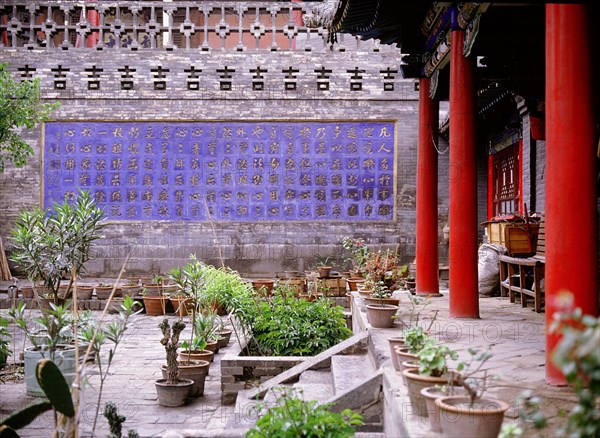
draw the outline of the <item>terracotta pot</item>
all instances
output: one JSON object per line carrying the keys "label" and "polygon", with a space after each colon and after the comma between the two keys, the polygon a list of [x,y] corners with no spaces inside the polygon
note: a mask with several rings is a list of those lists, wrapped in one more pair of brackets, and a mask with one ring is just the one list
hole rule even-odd
{"label": "terracotta pot", "polygon": [[143,285],[143,290],[145,290],[145,296],[156,297],[157,297],[161,296],[164,288],[162,284],[150,284],[146,285]]}
{"label": "terracotta pot", "polygon": [[218,342],[217,340],[207,340],[206,343],[205,350],[212,351],[210,352],[216,353]]}
{"label": "terracotta pot", "polygon": [[[95,291],[96,289],[96,297],[101,300],[105,300],[108,299],[113,290],[113,286],[96,286]],[[113,297],[122,297],[121,291],[120,287],[117,286],[114,293]]]}
{"label": "terracotta pot", "polygon": [[419,374],[418,369],[405,369],[402,373],[405,378],[411,404],[414,412],[421,416],[426,417],[428,414],[425,399],[421,393],[421,390],[427,387],[447,385],[448,379],[446,376],[436,377]]}
{"label": "terracotta pot", "polygon": [[[421,390],[421,394],[425,399],[431,431],[441,433],[442,431],[440,420],[440,408],[435,404],[435,400],[440,397],[448,396],[448,388],[446,385],[441,387],[428,387]],[[464,395],[465,391],[463,387],[455,386],[453,389],[453,395]]]}
{"label": "terracotta pot", "polygon": [[405,362],[416,361],[420,360],[417,354],[415,354],[409,353],[409,349],[405,347],[395,346],[394,349],[396,353],[398,362],[399,366],[400,364],[400,368],[399,372],[404,370],[402,364]]}
{"label": "terracotta pot", "polygon": [[136,284],[132,284],[134,285],[124,285],[120,286],[122,295],[124,296],[126,295],[132,297],[137,297],[139,296],[141,291],[141,287]]}
{"label": "terracotta pot", "polygon": [[365,298],[369,298],[372,294],[375,291],[368,289],[359,289],[358,292],[361,297]]}
{"label": "terracotta pot", "polygon": [[170,297],[170,301],[176,314],[178,314],[180,318],[182,318],[190,313],[190,305],[194,306],[190,300],[183,297]]}
{"label": "terracotta pot", "polygon": [[88,300],[92,299],[93,291],[94,290],[93,286],[78,286],[77,289],[77,296],[78,300]]}
{"label": "terracotta pot", "polygon": [[399,362],[398,361],[398,357],[394,348],[396,346],[404,346],[404,337],[391,337],[387,339],[389,344],[390,356],[393,368],[397,371],[401,371]]}
{"label": "terracotta pot", "polygon": [[220,337],[217,341],[217,348],[215,352],[216,353],[218,353],[221,348],[226,348],[230,340],[232,332],[232,330],[224,330],[217,333],[221,336]]}
{"label": "terracotta pot", "polygon": [[392,318],[398,310],[398,306],[386,305],[381,305],[377,304],[375,305],[369,304],[366,306],[367,312],[367,317],[370,323],[372,328],[390,328],[394,326],[395,319]]}
{"label": "terracotta pot", "polygon": [[151,316],[164,315],[166,314],[166,304],[169,299],[168,297],[151,297],[145,296],[143,299],[146,314]]}
{"label": "terracotta pot", "polygon": [[23,287],[20,289],[23,297],[29,299],[34,298],[34,292],[33,287]]}
{"label": "terracotta pot", "polygon": [[370,297],[364,297],[364,300],[366,304],[373,304],[377,305],[381,303],[390,305],[397,306],[399,305],[400,299],[396,298],[385,298],[383,299],[375,298],[368,296]]}
{"label": "terracotta pot", "polygon": [[[193,361],[188,365],[183,362],[179,362],[178,365],[180,378],[185,379],[189,379],[194,382],[190,390],[189,397],[198,397],[204,394],[205,383],[206,377],[208,374],[210,363],[206,361]],[[167,379],[167,368],[164,364],[161,369],[163,379]]]}
{"label": "terracotta pot", "polygon": [[251,281],[252,285],[255,290],[260,294],[264,296],[271,296],[274,287],[275,281],[270,279],[256,279]]}
{"label": "terracotta pot", "polygon": [[440,410],[440,423],[444,436],[451,436],[471,437],[484,438],[494,438],[498,436],[504,417],[505,411],[509,408],[508,404],[500,400],[488,398],[483,398],[479,399],[471,406],[469,397],[463,396],[448,396],[436,399],[435,404]]}
{"label": "terracotta pot", "polygon": [[214,352],[207,350],[193,350],[191,353],[186,350],[184,351],[179,351],[178,356],[178,360],[181,362],[185,362],[189,360],[194,361],[202,360],[212,362],[214,358]]}
{"label": "terracotta pot", "polygon": [[319,277],[323,278],[324,276],[325,278],[329,277],[333,268],[330,266],[321,266],[317,268],[317,269]]}
{"label": "terracotta pot", "polygon": [[194,383],[194,381],[190,379],[181,379],[175,384],[167,384],[165,379],[160,379],[155,381],[155,385],[158,397],[158,402],[160,406],[169,407],[177,407],[182,406],[186,403],[192,387]]}
{"label": "terracotta pot", "polygon": [[350,278],[346,280],[346,281],[351,292],[352,291],[357,291],[358,289],[358,284],[363,284],[365,281],[365,279],[359,278]]}

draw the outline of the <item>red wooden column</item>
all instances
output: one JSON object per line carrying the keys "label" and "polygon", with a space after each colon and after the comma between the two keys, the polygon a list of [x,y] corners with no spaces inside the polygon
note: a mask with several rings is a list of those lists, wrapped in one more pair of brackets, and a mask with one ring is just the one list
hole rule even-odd
{"label": "red wooden column", "polygon": [[556,385],[566,384],[566,380],[560,371],[552,365],[551,356],[559,338],[547,332],[554,315],[565,307],[564,290],[573,294],[573,306],[581,308],[584,313],[598,315],[598,250],[596,181],[597,175],[595,148],[593,102],[594,95],[592,65],[595,55],[592,51],[592,34],[588,6],[572,4],[548,4],[546,8],[546,140],[546,165],[548,178],[546,184],[546,261],[545,270],[546,318],[546,382]]}
{"label": "red wooden column", "polygon": [[450,167],[449,190],[450,209],[449,214],[450,221],[449,266],[450,316],[461,318],[479,318],[478,280],[477,199],[476,157],[475,138],[475,109],[474,64],[473,60],[464,56],[462,52],[465,31],[457,29],[451,31],[450,46],[450,146],[449,163]]}
{"label": "red wooden column", "polygon": [[438,156],[435,147],[438,137],[439,109],[439,101],[429,98],[430,78],[421,78],[419,85],[419,123],[417,169],[416,218],[416,294],[421,295],[439,295],[438,229]]}

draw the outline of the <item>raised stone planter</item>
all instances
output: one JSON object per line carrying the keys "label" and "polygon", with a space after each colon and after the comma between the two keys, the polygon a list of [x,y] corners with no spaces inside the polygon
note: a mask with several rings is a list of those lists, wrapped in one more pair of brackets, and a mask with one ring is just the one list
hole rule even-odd
{"label": "raised stone planter", "polygon": [[230,347],[228,352],[225,356],[221,358],[221,403],[227,405],[235,403],[239,391],[246,389],[250,389],[262,383],[311,357],[289,356],[241,356],[241,346],[237,343]]}

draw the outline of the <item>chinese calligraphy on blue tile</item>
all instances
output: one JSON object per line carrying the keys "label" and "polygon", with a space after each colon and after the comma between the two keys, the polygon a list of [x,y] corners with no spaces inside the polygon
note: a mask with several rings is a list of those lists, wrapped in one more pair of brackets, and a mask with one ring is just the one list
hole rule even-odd
{"label": "chinese calligraphy on blue tile", "polygon": [[264,122],[229,121],[225,122],[50,122],[45,124],[44,165],[44,189],[43,196],[45,207],[74,195],[79,188],[89,190],[111,220],[174,220],[297,221],[339,220],[351,221],[368,220],[385,221],[394,220],[394,186],[395,126],[393,122],[356,121],[350,122]]}

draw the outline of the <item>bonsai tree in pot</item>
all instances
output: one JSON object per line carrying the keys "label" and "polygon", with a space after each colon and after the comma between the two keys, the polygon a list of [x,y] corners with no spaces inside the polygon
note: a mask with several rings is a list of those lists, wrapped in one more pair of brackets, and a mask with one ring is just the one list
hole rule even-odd
{"label": "bonsai tree in pot", "polygon": [[[22,212],[16,222],[16,227],[11,238],[14,247],[12,251],[11,258],[24,273],[25,271],[33,284],[43,288],[37,295],[49,298],[56,304],[71,297],[73,281],[72,270],[78,275],[82,273],[84,265],[91,257],[92,243],[99,238],[99,231],[105,226],[103,222],[105,217],[104,211],[98,207],[89,192],[80,190],[73,202],[55,203],[52,209],[43,210],[37,207],[30,211]],[[63,296],[58,293],[63,278],[71,278]]]}
{"label": "bonsai tree in pot", "polygon": [[160,342],[164,346],[166,354],[166,378],[160,379],[155,382],[158,397],[158,401],[161,406],[172,407],[183,406],[186,402],[192,386],[194,382],[190,379],[181,379],[179,373],[179,368],[177,360],[177,350],[179,346],[179,339],[181,331],[185,328],[185,324],[180,320],[174,323],[172,329],[166,317],[159,326],[163,335]]}
{"label": "bonsai tree in pot", "polygon": [[[500,431],[504,417],[504,413],[510,406],[503,401],[483,396],[487,387],[487,381],[489,377],[486,370],[482,370],[483,365],[493,356],[489,350],[485,351],[469,348],[467,351],[471,357],[466,361],[459,363],[457,367],[457,373],[451,372],[448,381],[450,392],[455,383],[463,387],[466,395],[450,395],[437,398],[435,404],[440,410],[440,424],[444,434],[451,436],[459,435],[461,436],[496,437]],[[483,373],[483,375],[476,377],[477,373]]]}
{"label": "bonsai tree in pot", "polygon": [[395,305],[385,303],[385,299],[389,298],[392,294],[388,287],[384,283],[383,281],[380,281],[375,285],[375,289],[371,296],[373,298],[377,300],[377,303],[366,304],[367,317],[372,327],[377,328],[389,328],[393,327],[395,319],[395,315],[399,307]]}

